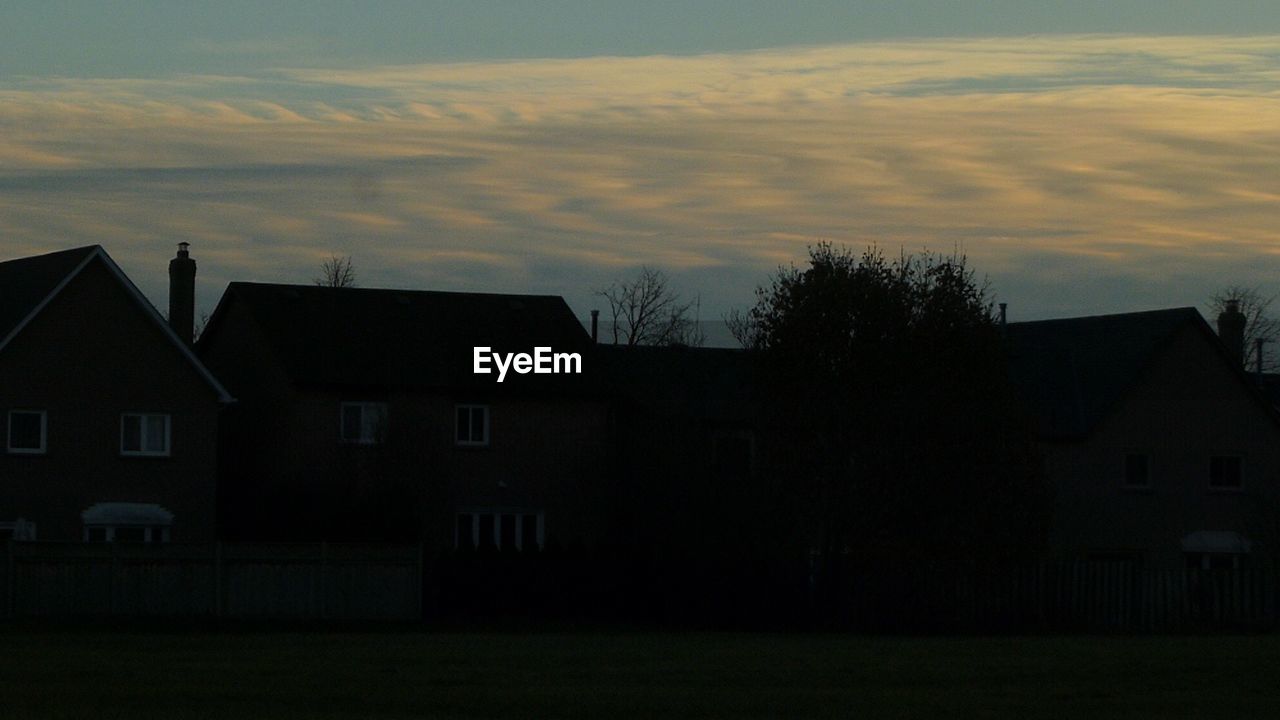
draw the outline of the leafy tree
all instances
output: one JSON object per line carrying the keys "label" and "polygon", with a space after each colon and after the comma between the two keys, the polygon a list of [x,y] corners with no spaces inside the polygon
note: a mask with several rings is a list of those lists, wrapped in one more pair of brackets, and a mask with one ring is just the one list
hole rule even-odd
{"label": "leafy tree", "polygon": [[822,243],[810,249],[808,268],[781,269],[770,285],[757,290],[757,304],[740,322],[740,336],[758,357],[771,426],[773,475],[789,478],[798,521],[824,559],[855,556],[899,567],[968,567],[1019,562],[1039,548],[1049,509],[1028,424],[1021,417],[1006,374],[1004,349],[986,286],[977,283],[962,256],[903,256],[891,261],[874,247],[859,255]]}
{"label": "leafy tree", "polygon": [[[1260,340],[1265,344],[1274,343],[1280,336],[1280,320],[1270,316],[1270,309],[1277,295],[1265,296],[1258,287],[1248,288],[1236,285],[1232,285],[1213,295],[1210,299],[1211,320],[1225,311],[1229,302],[1236,302],[1239,311],[1245,316],[1245,324],[1243,341],[1244,365],[1255,370],[1254,364],[1256,343]],[[1280,357],[1274,347],[1269,353],[1264,346],[1263,371],[1274,372],[1280,368]]]}
{"label": "leafy tree", "polygon": [[697,320],[700,298],[685,300],[669,286],[668,278],[662,271],[644,266],[633,280],[617,282],[594,293],[608,301],[612,317],[613,343],[630,345],[676,345],[701,346],[705,339]]}

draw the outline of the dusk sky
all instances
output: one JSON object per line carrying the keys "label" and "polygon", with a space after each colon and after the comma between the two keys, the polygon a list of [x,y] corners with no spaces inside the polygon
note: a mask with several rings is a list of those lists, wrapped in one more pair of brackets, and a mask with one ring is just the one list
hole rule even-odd
{"label": "dusk sky", "polygon": [[330,254],[352,255],[361,286],[560,294],[581,316],[600,304],[590,292],[647,264],[667,270],[680,292],[701,294],[703,320],[752,303],[754,290],[780,265],[802,262],[812,242],[965,253],[1016,320],[1195,305],[1228,283],[1280,290],[1280,3],[1144,1],[795,2],[733,1],[287,2],[11,2],[0,7],[0,260],[94,243],[103,245],[159,307],[166,305],[166,267],[176,242],[188,241],[199,264],[198,307],[210,312],[228,281],[309,282]]}

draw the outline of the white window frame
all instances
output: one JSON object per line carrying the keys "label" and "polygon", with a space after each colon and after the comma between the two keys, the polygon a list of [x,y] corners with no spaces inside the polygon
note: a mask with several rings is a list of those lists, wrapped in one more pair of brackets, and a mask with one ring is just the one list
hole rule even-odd
{"label": "white window frame", "polygon": [[[457,446],[470,447],[487,447],[490,443],[490,406],[485,404],[456,404],[454,410],[454,441]],[[469,439],[464,440],[460,436],[462,428],[458,421],[458,416],[460,410],[467,410],[472,413],[478,410],[483,411],[483,436],[481,440]],[[468,436],[470,433],[471,419],[469,414],[467,426]]]}
{"label": "white window frame", "polygon": [[[6,430],[6,448],[8,453],[13,454],[42,455],[47,453],[47,411],[30,409],[16,408],[8,411]],[[14,447],[12,438],[13,418],[15,414],[38,414],[40,418],[40,443],[39,448],[22,448]]]}
{"label": "white window frame", "polygon": [[[344,444],[355,445],[374,445],[384,443],[389,414],[387,403],[379,401],[344,401],[340,403],[339,420],[339,441]],[[348,438],[346,431],[346,410],[353,407],[359,408],[361,412],[361,418],[358,438]],[[371,408],[380,416],[382,427],[378,428],[367,421],[367,417]]]}
{"label": "white window frame", "polygon": [[454,517],[454,548],[462,547],[462,539],[459,535],[457,516],[467,515],[471,516],[471,547],[480,548],[480,516],[493,516],[493,547],[501,550],[501,524],[503,515],[513,515],[516,523],[514,536],[516,549],[523,551],[524,524],[527,516],[532,516],[536,525],[535,536],[538,549],[545,548],[545,519],[543,511],[517,508],[482,508],[478,509],[465,509],[456,511]]}
{"label": "white window frame", "polygon": [[[170,457],[172,448],[172,417],[169,413],[147,412],[127,412],[121,414],[120,429],[120,452],[121,456],[140,457]],[[164,417],[164,450],[147,450],[148,442],[148,418]],[[125,423],[127,418],[139,418],[139,443],[140,449],[136,450],[125,449]]]}
{"label": "white window frame", "polygon": [[24,520],[22,517],[17,519],[9,521],[0,521],[0,530],[8,530],[12,532],[12,539],[15,541],[33,541],[37,540],[36,525],[34,522]]}

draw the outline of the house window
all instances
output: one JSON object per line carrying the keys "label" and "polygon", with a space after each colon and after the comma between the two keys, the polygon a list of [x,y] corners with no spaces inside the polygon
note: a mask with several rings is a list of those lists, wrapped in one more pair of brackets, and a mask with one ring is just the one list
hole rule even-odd
{"label": "house window", "polygon": [[1201,570],[1237,570],[1243,568],[1246,556],[1237,553],[1193,552],[1189,552],[1185,554],[1186,569]]}
{"label": "house window", "polygon": [[166,526],[108,525],[85,525],[83,535],[84,541],[90,543],[112,542],[153,544],[168,543],[170,539],[170,528]]}
{"label": "house window", "polygon": [[34,522],[31,522],[20,519],[9,521],[0,521],[0,544],[8,540],[21,541],[36,541],[36,527]]}
{"label": "house window", "polygon": [[487,446],[489,442],[489,408],[485,405],[457,405],[456,410],[455,441],[457,445],[472,446]]}
{"label": "house window", "polygon": [[171,440],[171,423],[169,414],[139,413],[124,413],[121,422],[121,454],[136,456],[170,456]]}
{"label": "house window", "polygon": [[1238,456],[1223,456],[1212,456],[1210,460],[1209,481],[1209,487],[1219,489],[1239,489],[1243,487],[1242,458]]}
{"label": "house window", "polygon": [[456,513],[455,536],[455,546],[461,548],[487,548],[494,549],[513,548],[517,550],[534,550],[542,548],[544,533],[543,515],[539,511],[512,510],[488,510],[464,511]]}
{"label": "house window", "polygon": [[341,440],[346,443],[359,444],[378,444],[384,441],[387,422],[387,407],[385,403],[375,402],[345,402],[341,404],[340,433]]}
{"label": "house window", "polygon": [[1124,486],[1131,488],[1145,488],[1150,486],[1149,455],[1132,453],[1125,456],[1124,477]]}
{"label": "house window", "polygon": [[11,410],[8,414],[7,452],[17,454],[42,454],[46,452],[47,415],[45,411],[29,410]]}

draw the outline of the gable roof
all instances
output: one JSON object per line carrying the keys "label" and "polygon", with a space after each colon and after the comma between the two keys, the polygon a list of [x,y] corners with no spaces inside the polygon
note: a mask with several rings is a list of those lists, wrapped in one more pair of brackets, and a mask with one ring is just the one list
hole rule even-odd
{"label": "gable roof", "polygon": [[0,262],[0,350],[4,347],[56,293],[93,255],[98,246],[87,246],[41,255]]}
{"label": "gable roof", "polygon": [[1215,335],[1195,308],[1185,307],[1153,311],[1015,323],[1007,325],[1007,343],[1011,377],[1036,416],[1040,436],[1047,439],[1082,437],[1088,434],[1106,417],[1151,364],[1177,331],[1188,326],[1198,326],[1215,346],[1219,345]]}
{"label": "gable roof", "polygon": [[139,307],[160,329],[215,392],[221,402],[232,402],[232,398],[217,380],[197,358],[190,347],[180,339],[155,308],[128,278],[101,246],[93,245],[36,256],[0,262],[0,353],[4,350],[15,337],[88,265],[95,260],[101,261]]}
{"label": "gable roof", "polygon": [[550,347],[553,351],[586,353],[591,344],[585,330],[561,297],[552,296],[332,287],[231,282],[209,322],[199,344],[203,354],[215,347],[230,305],[240,303],[256,323],[286,375],[297,385],[383,388],[480,387],[501,390],[527,390],[558,385],[585,388],[587,383],[555,381],[556,376],[507,374],[503,384],[496,384],[496,375],[475,375],[472,371],[473,347],[490,347],[495,352],[532,352],[535,347]]}

